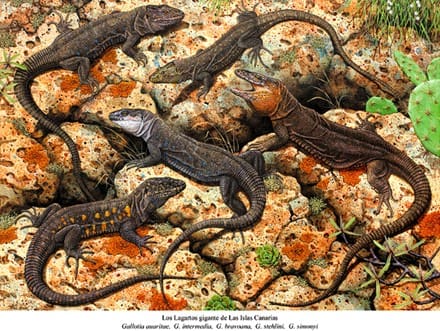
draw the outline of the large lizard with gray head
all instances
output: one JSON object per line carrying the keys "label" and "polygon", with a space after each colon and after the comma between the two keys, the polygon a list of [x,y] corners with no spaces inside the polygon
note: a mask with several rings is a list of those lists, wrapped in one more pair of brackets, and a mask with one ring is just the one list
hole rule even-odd
{"label": "large lizard with gray head", "polygon": [[[266,193],[264,183],[260,175],[264,170],[264,160],[259,152],[255,151],[238,157],[219,147],[200,142],[171,128],[157,116],[149,111],[141,109],[121,109],[110,114],[109,118],[126,132],[143,139],[147,144],[149,154],[146,158],[129,162],[130,166],[143,167],[151,166],[161,162],[178,171],[188,177],[204,184],[219,185],[224,202],[228,205],[237,216],[230,218],[211,219],[196,223],[188,228],[170,245],[161,262],[160,274],[163,274],[167,262],[175,250],[195,232],[208,228],[220,228],[234,231],[243,229],[251,226],[260,220],[266,203]],[[236,194],[239,189],[243,190],[249,200],[250,208],[246,212],[246,207]],[[162,280],[161,288],[164,295]],[[254,164],[255,168],[250,164]]]}
{"label": "large lizard with gray head", "polygon": [[[84,251],[79,247],[80,241],[110,233],[118,233],[126,240],[138,246],[140,250],[145,247],[149,249],[148,245],[151,236],[140,237],[135,230],[143,224],[152,223],[150,216],[152,212],[163,205],[168,199],[182,191],[186,186],[183,181],[166,177],[162,178],[150,178],[141,183],[128,197],[76,205],[64,208],[55,203],[51,205],[40,215],[29,213],[24,216],[32,221],[32,225],[39,228],[33,238],[29,247],[25,262],[25,280],[30,291],[39,298],[51,304],[65,306],[75,306],[93,302],[142,281],[157,280],[160,276],[150,275],[138,275],[91,292],[73,295],[63,294],[52,290],[44,280],[43,272],[48,259],[60,246],[65,250],[67,257],[66,264],[71,257],[76,258],[76,275],[78,271],[78,259],[88,260],[82,255],[89,252]],[[187,277],[161,276],[161,279],[191,279]]]}
{"label": "large lizard with gray head", "polygon": [[77,148],[71,137],[46,115],[37,105],[31,94],[31,85],[36,77],[51,70],[62,69],[77,71],[81,84],[88,84],[96,88],[97,83],[89,74],[91,64],[96,60],[110,47],[121,44],[123,52],[137,61],[146,62],[146,56],[135,49],[135,45],[146,35],[165,30],[181,21],[184,15],[181,10],[164,5],[146,5],[134,9],[128,12],[116,12],[102,17],[77,29],[63,33],[56,38],[50,46],[33,55],[24,62],[26,69],[17,69],[14,79],[16,96],[21,105],[34,117],[38,120],[38,124],[44,128],[51,131],[61,137],[67,145],[72,157],[73,172],[82,190],[89,200],[95,200],[86,185],[81,175],[81,164]]}
{"label": "large lizard with gray head", "polygon": [[350,249],[345,256],[333,281],[327,289],[316,298],[308,301],[291,305],[280,303],[274,304],[288,306],[305,306],[318,302],[336,292],[345,277],[351,261],[359,251],[370,246],[374,241],[393,236],[409,228],[414,224],[430,205],[431,197],[430,185],[421,167],[405,154],[387,142],[371,128],[371,123],[365,123],[364,128],[354,129],[338,124],[328,120],[313,110],[300,104],[281,81],[253,72],[245,70],[236,70],[236,75],[251,84],[251,89],[246,90],[231,88],[232,92],[245,100],[258,116],[268,116],[272,122],[274,133],[259,138],[245,147],[262,151],[272,150],[290,142],[301,151],[312,156],[331,168],[340,169],[358,167],[366,165],[368,182],[379,194],[379,212],[383,202],[391,212],[389,200],[393,197],[388,180],[391,174],[397,175],[412,186],[414,193],[414,200],[411,206],[402,217],[371,232],[362,235]]}
{"label": "large lizard with gray head", "polygon": [[189,80],[193,81],[184,88],[175,100],[173,104],[179,103],[185,100],[192,91],[202,86],[197,96],[199,97],[209,92],[216,75],[229,67],[240,58],[246,49],[251,48],[250,54],[251,62],[255,64],[261,59],[260,52],[264,48],[261,36],[268,30],[279,23],[289,21],[301,21],[315,25],[323,29],[329,36],[333,44],[334,52],[341,56],[345,63],[360,74],[377,84],[382,90],[394,97],[399,95],[390,86],[362,68],[351,60],[344,50],[337,33],[327,21],[313,14],[304,11],[287,9],[263,14],[259,16],[253,11],[244,11],[239,14],[237,24],[230,29],[213,44],[206,49],[198,51],[195,55],[182,59],[178,59],[168,63],[164,66],[157,69],[149,78],[152,83],[179,83]]}

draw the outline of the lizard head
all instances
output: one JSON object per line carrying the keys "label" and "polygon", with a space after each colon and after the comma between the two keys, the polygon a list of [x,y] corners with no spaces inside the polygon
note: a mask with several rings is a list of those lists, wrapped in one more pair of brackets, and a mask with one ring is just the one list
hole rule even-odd
{"label": "lizard head", "polygon": [[182,79],[182,75],[180,71],[178,69],[174,61],[168,63],[164,66],[157,69],[149,78],[150,81],[154,83],[180,83]]}
{"label": "lizard head", "polygon": [[156,115],[149,111],[144,109],[121,109],[110,113],[109,118],[111,121],[121,127],[124,131],[137,137],[143,136],[150,131],[152,126],[158,119]]}
{"label": "lizard head", "polygon": [[143,15],[142,19],[144,22],[143,26],[150,28],[148,33],[153,33],[166,30],[170,27],[178,24],[183,20],[184,14],[181,10],[165,5],[146,5],[145,8],[145,15]]}
{"label": "lizard head", "polygon": [[246,90],[235,88],[230,88],[230,91],[236,95],[244,99],[257,114],[261,116],[269,116],[277,111],[278,106],[282,100],[282,92],[283,86],[280,81],[258,73],[240,69],[236,69],[234,74],[251,84],[251,88]]}
{"label": "lizard head", "polygon": [[137,209],[137,212],[141,215],[146,212],[151,212],[162,206],[170,198],[176,195],[185,189],[186,185],[184,181],[168,177],[155,177],[147,179],[136,188],[132,195],[132,206]]}

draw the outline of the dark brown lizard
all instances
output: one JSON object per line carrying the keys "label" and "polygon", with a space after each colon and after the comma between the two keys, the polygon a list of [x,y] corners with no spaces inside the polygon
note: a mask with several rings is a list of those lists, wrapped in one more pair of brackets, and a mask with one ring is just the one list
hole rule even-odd
{"label": "dark brown lizard", "polygon": [[202,87],[197,96],[199,97],[208,93],[214,81],[216,75],[229,67],[240,58],[246,49],[251,48],[250,55],[252,63],[256,64],[258,58],[261,62],[260,51],[264,48],[261,35],[274,26],[282,22],[294,20],[313,24],[321,28],[328,33],[332,41],[335,53],[339,54],[347,65],[351,67],[359,73],[375,83],[387,93],[394,97],[398,95],[392,88],[372,74],[366,71],[353,62],[345,52],[341,42],[334,28],[325,20],[315,15],[300,10],[282,10],[257,16],[254,11],[245,11],[239,14],[238,23],[229,30],[218,40],[207,48],[198,52],[194,55],[187,58],[175,60],[156,70],[150,77],[150,81],[156,83],[179,83],[189,80],[193,81],[184,88],[174,102],[174,105],[185,100],[191,92],[200,86]]}
{"label": "dark brown lizard", "polygon": [[[121,109],[110,114],[109,118],[126,132],[143,139],[147,144],[149,154],[146,158],[130,162],[129,166],[142,167],[151,166],[161,162],[190,178],[204,184],[219,185],[224,202],[228,205],[237,216],[230,218],[211,219],[196,223],[185,230],[170,246],[162,259],[160,273],[163,274],[167,262],[175,250],[195,232],[208,228],[220,228],[233,231],[240,230],[251,226],[260,220],[266,203],[266,193],[264,183],[260,175],[264,170],[264,160],[260,152],[254,151],[238,157],[219,147],[200,142],[176,131],[171,128],[157,116],[149,111],[141,109]],[[248,212],[243,202],[235,195],[239,189],[243,190],[249,200],[250,206]],[[163,293],[163,285],[161,281],[161,288]]]}
{"label": "dark brown lizard", "polygon": [[389,200],[392,196],[391,188],[388,182],[389,177],[392,173],[403,179],[412,186],[414,193],[414,200],[411,206],[402,217],[371,232],[361,236],[346,254],[333,281],[327,289],[316,298],[309,301],[291,305],[279,303],[276,305],[295,306],[305,306],[318,302],[334,293],[344,279],[351,261],[359,251],[370,246],[374,240],[379,240],[396,235],[412,226],[430,205],[431,197],[430,185],[421,167],[405,154],[387,142],[371,128],[371,123],[359,129],[353,129],[330,121],[311,109],[300,104],[281,81],[256,73],[244,70],[236,70],[236,75],[250,83],[252,87],[248,90],[232,88],[231,91],[245,100],[258,116],[268,116],[271,120],[275,134],[269,134],[251,143],[246,147],[263,151],[275,149],[290,142],[301,151],[312,156],[330,168],[339,169],[359,167],[366,165],[368,182],[380,194],[378,212],[384,202],[391,212]]}
{"label": "dark brown lizard", "polygon": [[[93,302],[139,282],[159,279],[158,275],[138,275],[91,292],[72,295],[59,293],[51,289],[44,280],[44,268],[50,256],[55,253],[58,248],[63,248],[67,256],[66,264],[71,257],[76,258],[76,274],[78,270],[78,259],[88,260],[82,255],[89,252],[83,251],[79,246],[81,241],[106,234],[118,232],[125,240],[138,246],[140,250],[144,247],[149,249],[148,245],[151,236],[140,237],[135,231],[140,225],[153,222],[148,215],[161,206],[171,197],[182,191],[186,186],[183,181],[166,177],[148,179],[141,183],[128,197],[87,203],[62,208],[56,203],[52,204],[39,216],[30,213],[24,216],[32,220],[32,226],[39,227],[30,244],[25,262],[25,280],[30,291],[39,298],[51,304],[65,306],[75,306]],[[191,279],[186,277],[177,277],[167,276],[164,278],[181,279]]]}
{"label": "dark brown lizard", "polygon": [[98,19],[77,29],[69,31],[58,36],[50,46],[27,59],[24,63],[27,69],[17,69],[14,80],[15,86],[15,93],[19,102],[33,117],[37,119],[40,126],[57,134],[64,140],[68,147],[72,157],[73,172],[82,190],[89,200],[95,200],[86,185],[81,175],[81,163],[76,145],[66,132],[64,131],[39,108],[31,94],[31,84],[36,77],[48,71],[59,69],[64,69],[78,72],[81,84],[89,84],[96,88],[97,82],[89,75],[90,65],[102,55],[106,49],[121,43],[123,52],[137,61],[146,61],[146,57],[135,49],[135,45],[146,35],[162,31],[180,22],[184,16],[183,12],[178,9],[164,5],[158,6],[148,5],[140,7],[128,12],[116,12]]}

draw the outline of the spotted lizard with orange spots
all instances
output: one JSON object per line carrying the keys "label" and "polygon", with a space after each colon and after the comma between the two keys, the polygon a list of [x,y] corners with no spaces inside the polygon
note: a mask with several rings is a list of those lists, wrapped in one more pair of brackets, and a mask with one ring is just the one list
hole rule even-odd
{"label": "spotted lizard with orange spots", "polygon": [[[55,253],[57,249],[62,247],[66,253],[66,265],[72,256],[76,261],[76,273],[78,273],[78,265],[79,259],[88,260],[83,254],[90,253],[82,250],[79,246],[80,242],[86,239],[110,233],[119,233],[123,239],[138,246],[140,250],[144,248],[150,249],[147,244],[152,243],[150,235],[142,237],[137,234],[135,230],[144,223],[153,223],[149,216],[153,211],[160,207],[171,197],[182,191],[185,187],[185,183],[180,180],[164,177],[147,179],[125,198],[121,198],[76,205],[63,208],[57,204],[51,204],[40,216],[33,213],[28,213],[24,216],[32,221],[32,225],[39,228],[32,240],[25,261],[25,280],[30,291],[40,299],[52,304],[64,306],[75,306],[93,302],[135,284],[143,281],[159,279],[159,276],[151,275],[138,275],[90,292],[73,295],[60,293],[51,289],[44,280],[44,268],[51,255]],[[187,277],[164,276],[169,279],[192,279]]]}

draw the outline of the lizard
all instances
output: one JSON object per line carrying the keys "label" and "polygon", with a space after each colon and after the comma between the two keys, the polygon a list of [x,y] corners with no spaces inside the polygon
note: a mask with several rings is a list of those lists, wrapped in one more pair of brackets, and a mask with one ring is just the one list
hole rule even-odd
{"label": "lizard", "polygon": [[[26,256],[24,276],[29,290],[40,299],[51,304],[63,306],[75,306],[93,302],[139,282],[158,279],[158,275],[138,275],[90,292],[73,295],[60,293],[52,290],[44,280],[43,274],[45,265],[52,254],[62,247],[66,253],[66,263],[69,267],[69,258],[76,258],[76,276],[78,272],[79,259],[94,262],[83,255],[88,252],[79,247],[81,241],[106,234],[113,233],[119,233],[123,239],[138,246],[140,251],[144,247],[149,249],[148,245],[152,236],[148,235],[143,237],[139,236],[135,230],[143,224],[152,223],[150,216],[152,212],[163,205],[168,199],[182,191],[186,186],[184,181],[166,177],[148,178],[126,197],[80,204],[62,208],[59,204],[53,203],[40,215],[29,212],[23,216],[29,219],[34,227],[39,227],[31,242]],[[191,278],[166,276],[166,278],[179,279],[189,279]]]}
{"label": "lizard", "polygon": [[123,52],[135,60],[141,62],[146,62],[146,56],[137,50],[135,46],[144,35],[152,34],[166,29],[179,23],[183,19],[184,13],[178,9],[164,5],[159,6],[147,5],[139,7],[127,12],[116,12],[102,17],[75,30],[68,29],[65,33],[60,34],[49,46],[33,55],[23,62],[26,69],[17,68],[14,78],[14,89],[16,97],[25,110],[35,118],[40,126],[60,136],[68,146],[72,159],[73,172],[81,189],[89,200],[95,200],[85,183],[81,175],[81,163],[76,145],[69,135],[55,122],[39,108],[32,96],[31,85],[36,77],[51,70],[64,69],[78,72],[81,84],[87,84],[97,88],[97,82],[89,75],[91,63],[97,60],[107,49],[120,44]]}
{"label": "lizard", "polygon": [[264,47],[261,35],[274,26],[282,22],[294,20],[313,24],[323,29],[329,36],[333,44],[334,52],[340,55],[347,65],[376,84],[387,93],[396,98],[398,94],[393,88],[356,64],[345,52],[337,33],[328,22],[316,15],[304,11],[287,9],[263,14],[258,16],[255,11],[242,11],[238,16],[236,25],[231,28],[214,43],[207,48],[199,51],[194,55],[189,57],[172,61],[154,71],[148,79],[154,83],[179,83],[189,80],[193,81],[182,90],[173,103],[175,105],[185,100],[192,91],[202,86],[197,95],[198,98],[208,93],[214,82],[214,77],[219,73],[228,68],[241,57],[246,49],[251,48],[250,55],[251,63],[256,64],[258,60],[264,65],[260,55],[261,50],[269,51]]}
{"label": "lizard", "polygon": [[236,88],[230,88],[231,92],[245,100],[257,116],[268,116],[271,120],[274,132],[258,138],[252,142],[248,143],[243,150],[256,149],[262,152],[275,149],[289,142],[303,152],[312,156],[330,168],[335,169],[353,168],[367,166],[367,180],[379,195],[379,205],[376,214],[380,211],[383,204],[387,206],[392,217],[392,210],[389,200],[393,198],[388,179],[393,174],[403,179],[412,187],[414,194],[413,203],[401,217],[370,232],[362,235],[351,247],[344,257],[341,263],[333,281],[326,290],[314,299],[292,305],[281,303],[274,304],[286,306],[305,306],[319,302],[336,292],[346,275],[351,261],[359,251],[370,246],[375,240],[379,240],[396,235],[413,226],[430,205],[431,193],[429,182],[421,167],[404,153],[386,141],[375,132],[374,125],[366,119],[364,125],[357,129],[350,128],[328,120],[310,108],[304,106],[292,95],[281,81],[264,75],[246,70],[236,70],[235,75],[251,84],[251,88],[247,90]]}
{"label": "lizard", "polygon": [[[183,231],[179,236],[169,247],[163,257],[160,268],[160,275],[164,273],[167,261],[183,242],[189,239],[192,234],[207,228],[219,228],[234,231],[250,227],[261,219],[266,201],[265,185],[260,175],[264,172],[264,160],[261,153],[254,151],[238,157],[220,147],[200,142],[171,128],[160,118],[148,110],[138,109],[121,109],[110,113],[109,119],[128,133],[141,138],[146,142],[149,155],[142,159],[130,161],[128,167],[148,167],[161,162],[190,178],[204,184],[219,185],[221,194],[225,203],[235,214],[232,218],[221,218],[202,221],[192,225]],[[236,195],[238,189],[242,189],[249,200],[250,206],[248,211],[243,203]],[[165,301],[166,299],[162,280],[161,288]]]}

